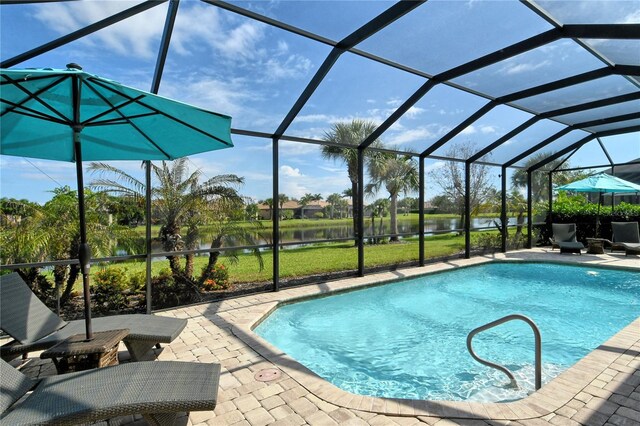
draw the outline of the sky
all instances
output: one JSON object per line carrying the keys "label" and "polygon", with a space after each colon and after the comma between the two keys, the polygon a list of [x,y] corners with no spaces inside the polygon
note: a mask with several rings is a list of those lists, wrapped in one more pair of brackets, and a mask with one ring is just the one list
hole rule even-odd
{"label": "sky", "polygon": [[[329,53],[328,46],[194,0],[181,0],[159,94],[231,116],[233,128],[273,133]],[[431,1],[361,43],[357,48],[433,75],[551,28],[548,23],[516,1]],[[343,54],[285,133],[292,136],[321,139],[336,122],[364,119],[380,124],[425,82],[423,78],[347,53]],[[164,4],[21,64],[15,68],[38,67],[64,68],[71,61],[82,65],[84,70],[147,91],[150,87],[168,4]],[[0,6],[0,56],[4,60],[137,4],[129,1],[86,1]],[[561,40],[459,78],[455,82],[495,97],[603,66],[602,62],[570,40]],[[387,146],[421,152],[485,104],[486,100],[446,85],[438,85],[418,102],[380,138]],[[392,5],[393,1],[239,1],[232,3],[338,41]],[[205,178],[229,172],[245,178],[242,193],[258,201],[272,196],[271,140],[233,135],[234,148],[190,157],[191,167],[200,169]],[[317,145],[281,141],[280,146],[280,193],[299,198],[306,193],[337,194],[351,187],[343,164],[322,159]],[[76,188],[74,164],[0,155],[0,197],[24,198],[42,203],[51,198],[51,191],[62,184]],[[538,2],[562,21],[573,23],[597,22],[640,23],[640,12],[633,1],[594,1]],[[480,150],[532,116],[515,108],[500,105],[457,135],[451,143],[471,143]],[[552,101],[555,108],[638,90],[621,76],[613,76],[556,93]],[[565,126],[544,120],[506,143],[487,159],[500,164]],[[640,158],[639,133],[602,139],[614,162],[622,162]],[[640,45],[592,40],[591,44],[622,63],[640,65]],[[571,159],[572,166],[609,163],[596,140],[584,146]],[[544,152],[560,150],[586,135],[576,130],[549,146]],[[522,100],[523,106],[543,111],[552,109],[541,96]],[[132,161],[113,164],[143,179],[141,163]],[[613,115],[638,110],[638,102],[609,109]],[[443,166],[442,160],[428,159],[427,172]],[[434,155],[456,155],[447,144]],[[426,198],[439,194],[440,188],[429,186]],[[585,122],[590,118],[583,114],[567,118]],[[498,167],[491,170],[497,185]],[[86,173],[85,182],[90,183],[93,177]]]}

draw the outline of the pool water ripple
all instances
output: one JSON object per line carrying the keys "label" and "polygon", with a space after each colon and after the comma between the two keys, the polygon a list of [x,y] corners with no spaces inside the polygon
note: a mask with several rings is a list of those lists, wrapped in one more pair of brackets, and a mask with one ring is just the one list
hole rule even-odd
{"label": "pool water ripple", "polygon": [[466,348],[466,336],[474,328],[508,314],[519,313],[529,316],[539,325],[542,334],[543,384],[552,379],[640,315],[640,276],[637,272],[588,268],[553,264],[523,264],[495,263],[466,268],[283,306],[275,311],[255,329],[258,334],[328,381],[349,392],[365,395],[399,398],[445,400],[501,401],[521,398],[533,391],[534,340],[529,325],[512,322],[484,332],[474,337],[474,348],[481,357],[507,366],[513,371],[521,385],[519,389],[504,388],[508,381],[503,374],[474,362]]}

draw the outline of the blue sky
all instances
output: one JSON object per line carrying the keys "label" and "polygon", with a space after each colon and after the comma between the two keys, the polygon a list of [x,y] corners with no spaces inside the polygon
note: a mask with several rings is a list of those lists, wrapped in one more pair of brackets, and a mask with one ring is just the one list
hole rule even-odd
{"label": "blue sky", "polygon": [[[329,52],[330,47],[199,2],[182,0],[159,94],[233,116],[232,127],[273,133]],[[550,28],[549,24],[518,2],[475,1],[431,1],[362,43],[358,48],[431,74],[435,74]],[[320,139],[333,123],[358,118],[381,123],[424,82],[422,78],[347,53],[342,55],[286,133],[297,136]],[[148,91],[166,12],[166,3],[18,66],[63,68],[68,62],[80,63],[85,70]],[[0,11],[0,54],[4,60],[131,6],[137,2],[112,1],[90,1],[1,6]],[[557,78],[602,67],[602,63],[570,41],[564,39],[460,78],[455,82],[497,96],[541,84]],[[421,151],[482,106],[487,101],[448,86],[438,85],[382,136],[384,143],[402,149]],[[394,3],[385,1],[255,1],[236,4],[335,40],[341,39]],[[345,169],[338,163],[322,160],[316,145],[281,142],[280,161],[280,191],[296,198],[308,192],[326,196],[350,187]],[[200,167],[205,177],[232,172],[247,179],[242,193],[256,199],[271,197],[271,141],[234,135],[235,148],[191,157],[192,167]],[[0,156],[0,195],[45,202],[57,185],[75,186],[74,164]],[[633,1],[585,2],[539,2],[566,22],[640,22],[640,14]],[[457,135],[453,142],[470,141],[480,149],[531,117],[528,113],[501,105]],[[497,150],[488,160],[500,163],[564,127],[556,123],[543,121]],[[580,103],[596,96],[626,93],[637,88],[617,75],[595,85],[560,93],[555,102]],[[637,133],[603,140],[613,159],[622,162],[640,157],[640,140]],[[581,149],[572,159],[572,165],[608,162],[595,140]],[[619,60],[637,64],[640,58],[619,52],[633,52],[636,45],[605,46],[600,46]],[[561,149],[584,136],[581,132],[572,132],[549,147],[549,152]],[[143,178],[139,162],[121,162],[115,164]],[[525,99],[522,104],[544,110],[549,108],[542,98]],[[428,160],[428,170],[442,166],[440,161]],[[438,194],[437,188],[428,188],[427,198]],[[447,154],[446,147],[434,154]],[[409,31],[411,43],[404,42]]]}

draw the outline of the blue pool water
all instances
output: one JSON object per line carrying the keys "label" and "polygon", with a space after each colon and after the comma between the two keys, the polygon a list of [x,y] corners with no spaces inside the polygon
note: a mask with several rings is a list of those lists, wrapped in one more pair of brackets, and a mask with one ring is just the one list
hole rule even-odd
{"label": "blue pool water", "polygon": [[474,328],[509,314],[520,313],[532,318],[540,328],[542,339],[543,383],[547,382],[590,352],[640,315],[640,272],[545,264],[491,263],[306,301],[279,307],[254,330],[261,336],[322,377],[344,390],[361,395],[414,399],[500,401],[524,397],[534,389],[534,341],[531,329],[525,323],[511,322],[479,334],[474,339],[474,348],[480,356],[508,367],[520,382],[520,388],[515,390],[506,386],[508,380],[502,373],[476,363],[466,349],[466,335]]}

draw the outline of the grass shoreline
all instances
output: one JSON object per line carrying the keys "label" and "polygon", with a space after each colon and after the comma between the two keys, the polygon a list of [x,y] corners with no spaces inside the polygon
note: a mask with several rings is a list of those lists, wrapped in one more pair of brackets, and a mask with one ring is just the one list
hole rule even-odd
{"label": "grass shoreline", "polygon": [[[279,252],[280,264],[280,278],[287,279],[348,270],[357,269],[358,250],[354,243],[336,243],[311,244],[301,247],[283,249]],[[252,254],[244,253],[239,255],[237,264],[233,264],[227,256],[221,255],[218,262],[224,264],[229,272],[229,279],[233,284],[271,282],[273,269],[273,253],[265,250],[262,254],[264,269],[260,272],[258,261]],[[411,237],[396,243],[365,245],[365,267],[387,266],[418,260],[418,237]],[[464,235],[445,234],[425,238],[425,254],[427,258],[449,256],[464,250]],[[123,261],[106,265],[94,264],[91,270],[92,274],[104,268],[117,267],[126,269],[126,274],[137,274],[146,272],[146,264],[142,261]],[[156,276],[164,269],[168,269],[168,260],[163,259],[152,262],[152,275]],[[208,261],[208,255],[194,257],[194,271],[197,276]],[[497,232],[496,231],[478,231],[471,234],[483,232]],[[184,257],[180,262],[184,266]]]}

